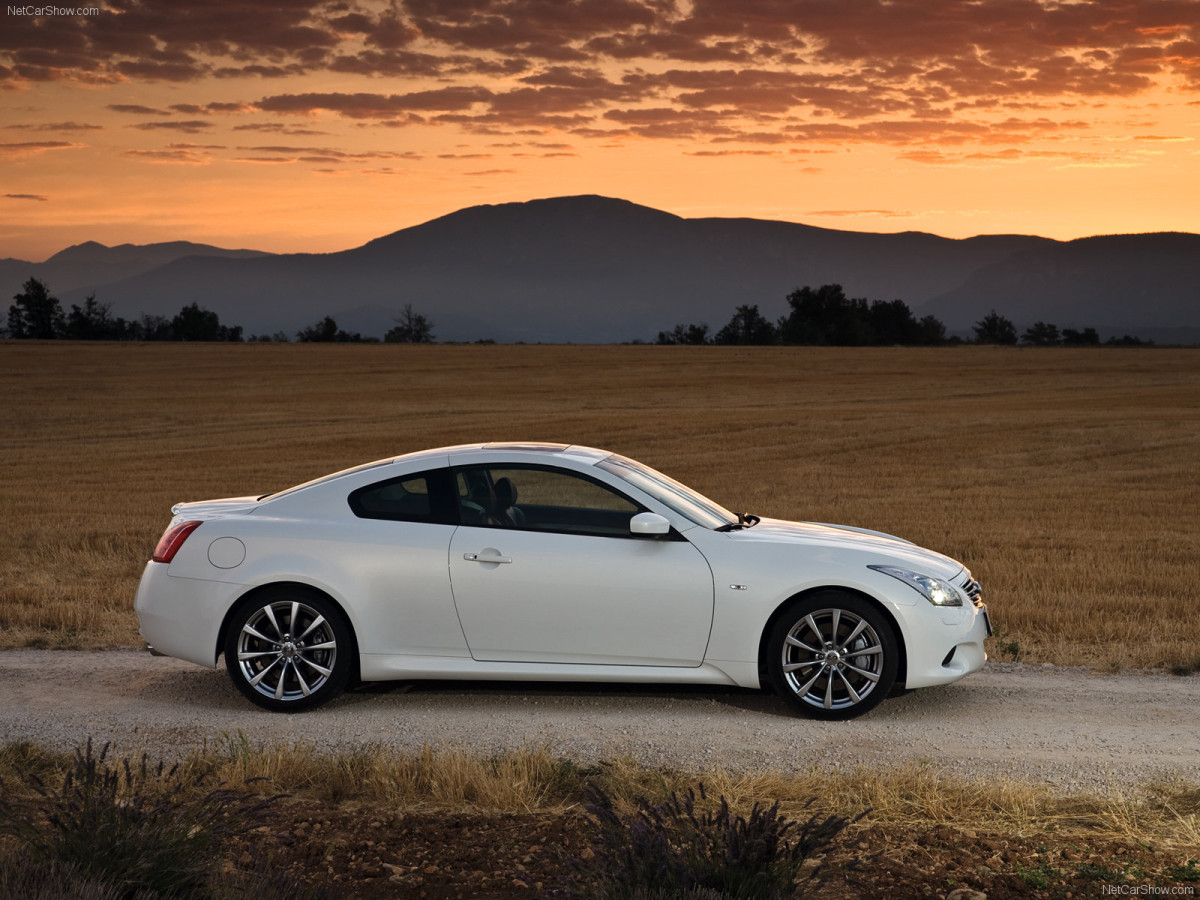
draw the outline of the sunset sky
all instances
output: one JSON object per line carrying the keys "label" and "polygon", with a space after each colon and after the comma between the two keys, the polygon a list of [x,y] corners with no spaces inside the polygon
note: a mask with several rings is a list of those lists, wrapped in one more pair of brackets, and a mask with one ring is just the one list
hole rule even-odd
{"label": "sunset sky", "polygon": [[36,261],[82,240],[142,243],[182,239],[274,251],[335,251],[470,205],[585,193],[620,197],[685,216],[750,216],[858,231],[927,231],[952,237],[1015,232],[1069,238],[1109,232],[1200,231],[1200,2],[1196,0],[1057,2],[1030,0],[401,0],[395,1],[97,0],[93,13],[79,16],[59,0],[57,7],[8,5],[0,25],[0,254]]}

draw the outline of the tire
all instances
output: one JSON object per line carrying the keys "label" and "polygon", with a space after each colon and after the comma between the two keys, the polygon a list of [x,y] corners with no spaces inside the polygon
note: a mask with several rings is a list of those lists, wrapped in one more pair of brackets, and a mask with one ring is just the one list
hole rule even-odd
{"label": "tire", "polygon": [[236,687],[256,705],[272,711],[296,712],[315,708],[333,699],[346,687],[353,669],[355,646],[352,630],[340,609],[325,595],[307,587],[278,585],[259,592],[235,611],[228,625],[224,648],[227,669]]}
{"label": "tire", "polygon": [[883,612],[862,597],[839,591],[823,591],[797,601],[780,616],[773,627],[767,645],[768,669],[774,689],[797,711],[809,717],[826,720],[844,720],[866,713],[888,696],[895,683],[899,657],[898,643],[891,623]]}

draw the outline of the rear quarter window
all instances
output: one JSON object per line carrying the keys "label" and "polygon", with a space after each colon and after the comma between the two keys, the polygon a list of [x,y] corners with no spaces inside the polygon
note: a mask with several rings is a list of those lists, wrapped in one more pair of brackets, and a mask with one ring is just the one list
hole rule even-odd
{"label": "rear quarter window", "polygon": [[349,506],[355,515],[361,518],[416,522],[447,522],[447,504],[443,496],[438,491],[439,483],[446,477],[444,472],[433,473],[426,472],[389,479],[356,489],[348,497]]}

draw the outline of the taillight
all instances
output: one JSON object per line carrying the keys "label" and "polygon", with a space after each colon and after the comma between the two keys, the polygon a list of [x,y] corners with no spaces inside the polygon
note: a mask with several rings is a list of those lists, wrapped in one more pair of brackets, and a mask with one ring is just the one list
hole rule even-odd
{"label": "taillight", "polygon": [[161,537],[153,553],[152,561],[162,563],[170,563],[191,533],[203,523],[199,521],[187,521],[169,528]]}

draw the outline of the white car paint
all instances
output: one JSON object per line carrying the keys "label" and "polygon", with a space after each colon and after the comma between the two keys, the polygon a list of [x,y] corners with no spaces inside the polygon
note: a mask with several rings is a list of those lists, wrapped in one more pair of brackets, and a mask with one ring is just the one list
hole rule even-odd
{"label": "white car paint", "polygon": [[[901,658],[897,684],[910,688],[949,683],[982,666],[989,625],[984,604],[964,592],[972,579],[960,562],[892,536],[863,529],[767,519],[729,531],[716,530],[596,464],[620,458],[598,449],[565,445],[477,444],[418,452],[345,470],[273,495],[176,504],[170,525],[200,521],[170,562],[148,562],[134,602],[143,636],[155,651],[213,668],[223,651],[226,623],[264,590],[279,585],[302,585],[332,602],[351,628],[353,643],[338,645],[343,661],[350,652],[362,680],[436,678],[687,682],[765,687],[763,647],[778,612],[794,610],[800,598],[853,595],[884,617],[870,621],[894,632]],[[622,536],[568,533],[453,521],[417,522],[359,517],[347,503],[350,492],[397,477],[480,465],[553,468],[606,485],[646,513],[662,516],[673,529],[669,536],[625,532]],[[963,605],[940,608],[907,583],[868,566],[898,567],[957,585]],[[847,651],[835,665],[871,667],[873,650]],[[800,708],[813,714],[846,717],[859,705],[848,700],[843,711]],[[298,695],[295,709],[329,699]],[[846,621],[862,616],[853,602]],[[282,699],[271,708],[290,708]]]}

